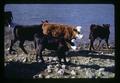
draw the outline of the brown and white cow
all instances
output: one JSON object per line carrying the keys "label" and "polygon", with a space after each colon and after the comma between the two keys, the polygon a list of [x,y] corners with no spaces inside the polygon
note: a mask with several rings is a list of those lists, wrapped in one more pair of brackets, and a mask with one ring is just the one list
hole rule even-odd
{"label": "brown and white cow", "polygon": [[80,31],[81,31],[81,26],[75,26],[77,27],[73,26],[61,24],[49,23],[44,23],[42,27],[43,31],[43,34],[47,36],[51,36],[57,38],[64,38],[66,42],[70,44],[72,49],[76,50],[77,47],[75,46],[73,46],[73,44],[76,38],[79,39],[81,39],[83,36]]}

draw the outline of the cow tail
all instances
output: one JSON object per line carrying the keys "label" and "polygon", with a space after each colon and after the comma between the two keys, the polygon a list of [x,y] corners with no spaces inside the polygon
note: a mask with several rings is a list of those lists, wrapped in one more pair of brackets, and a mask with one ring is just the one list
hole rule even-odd
{"label": "cow tail", "polygon": [[12,34],[11,39],[12,40],[14,40],[16,37],[16,26],[15,28],[11,28],[11,36]]}
{"label": "cow tail", "polygon": [[17,31],[16,32],[17,28],[15,26],[13,29],[13,34],[16,39],[17,37],[16,33]]}

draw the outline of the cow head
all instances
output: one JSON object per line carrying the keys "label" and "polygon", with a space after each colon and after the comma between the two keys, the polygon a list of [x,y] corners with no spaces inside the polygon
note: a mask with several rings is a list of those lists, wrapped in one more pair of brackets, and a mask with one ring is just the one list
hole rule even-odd
{"label": "cow head", "polygon": [[80,26],[76,26],[78,27],[74,28],[74,38],[70,41],[74,43],[74,44],[75,45],[70,47],[74,50],[76,50],[78,46],[80,41],[83,37],[83,34],[81,34],[81,28],[83,27]]}
{"label": "cow head", "polygon": [[110,24],[103,24],[103,27],[108,28],[110,27]]}
{"label": "cow head", "polygon": [[74,35],[73,39],[82,39],[83,35],[81,33],[81,28],[83,27],[80,26],[78,26],[72,30],[74,30]]}

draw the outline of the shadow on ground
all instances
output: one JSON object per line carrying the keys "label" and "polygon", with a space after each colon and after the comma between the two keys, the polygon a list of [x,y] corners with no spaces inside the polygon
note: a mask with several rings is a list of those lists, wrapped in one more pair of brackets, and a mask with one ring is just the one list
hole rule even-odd
{"label": "shadow on ground", "polygon": [[38,73],[40,73],[40,72],[45,70],[47,68],[47,64],[43,63],[37,63],[35,62],[30,64],[19,62],[10,62],[6,63],[7,65],[5,67],[5,78],[21,78],[25,79],[30,78],[34,78],[32,77]]}
{"label": "shadow on ground", "polygon": [[90,57],[95,58],[108,59],[113,59],[114,61],[115,57],[114,56],[110,56],[105,54],[100,54],[99,52],[86,50],[82,50],[78,51],[73,51],[69,52],[69,54],[68,55],[72,57],[73,56],[77,56]]}

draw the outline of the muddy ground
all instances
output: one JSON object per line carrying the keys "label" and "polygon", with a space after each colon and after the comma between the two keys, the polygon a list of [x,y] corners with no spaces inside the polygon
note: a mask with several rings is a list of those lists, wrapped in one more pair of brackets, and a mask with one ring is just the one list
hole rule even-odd
{"label": "muddy ground", "polygon": [[45,61],[45,63],[37,62],[35,60],[35,51],[33,42],[27,41],[24,44],[25,48],[29,54],[28,55],[24,54],[22,50],[19,47],[19,41],[15,43],[14,47],[13,47],[17,52],[14,54],[9,54],[8,49],[9,51],[11,33],[10,33],[8,28],[6,27],[5,26],[4,44],[4,58],[5,76],[7,78],[25,78],[23,79],[30,78],[36,79],[43,78],[114,78],[115,76],[115,55],[114,42],[109,42],[111,46],[111,48],[110,49],[106,49],[103,47],[99,52],[98,50],[90,51],[88,50],[89,46],[89,42],[88,44],[83,44],[79,45],[81,46],[78,51],[69,51],[69,52],[66,57],[68,64],[60,64],[58,63],[58,59],[55,53],[50,51],[46,49],[43,53],[43,57]]}

